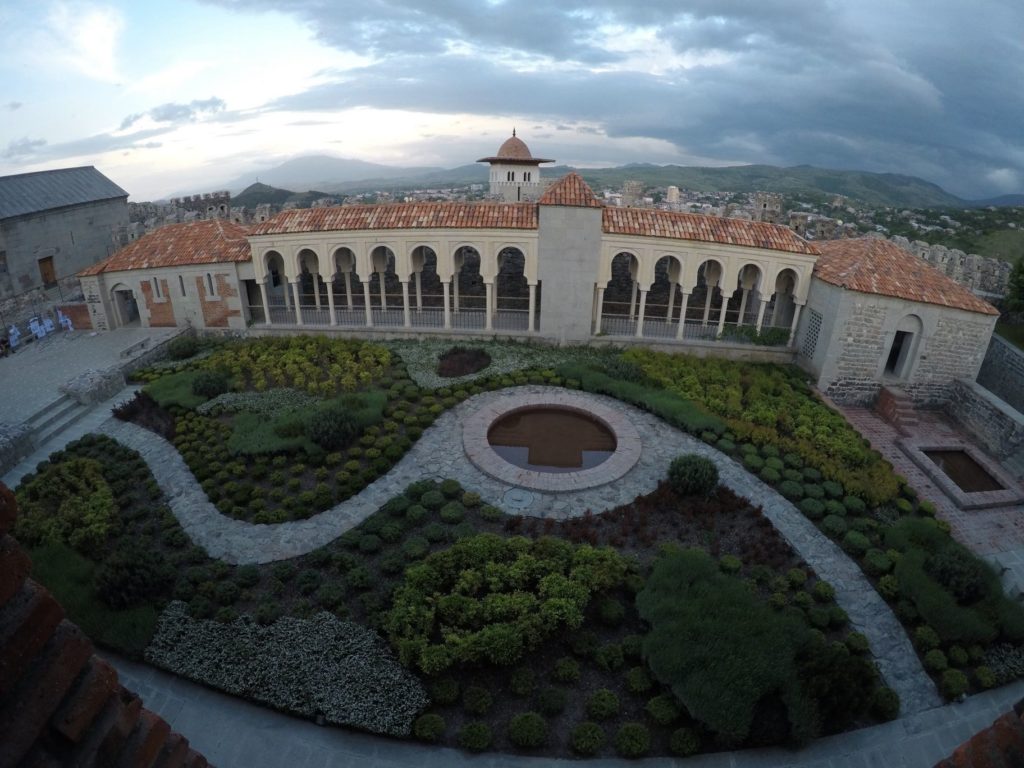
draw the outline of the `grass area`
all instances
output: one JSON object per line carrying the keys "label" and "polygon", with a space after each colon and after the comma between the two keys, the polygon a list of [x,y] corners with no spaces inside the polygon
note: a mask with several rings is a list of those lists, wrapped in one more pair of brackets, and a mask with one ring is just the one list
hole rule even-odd
{"label": "grass area", "polygon": [[1004,323],[997,323],[995,330],[998,335],[1024,351],[1024,325],[1011,325]]}
{"label": "grass area", "polygon": [[192,388],[193,383],[201,372],[194,370],[187,370],[165,375],[146,385],[143,390],[148,394],[163,408],[179,407],[185,409],[193,409],[205,402],[207,398],[193,393]]}
{"label": "grass area", "polygon": [[93,580],[97,565],[66,545],[57,543],[33,548],[29,550],[32,561],[32,577],[48,588],[64,609],[68,617],[83,630],[96,643],[113,648],[131,657],[140,658],[154,632],[158,614],[156,605],[144,605],[117,611],[101,602],[93,587]]}

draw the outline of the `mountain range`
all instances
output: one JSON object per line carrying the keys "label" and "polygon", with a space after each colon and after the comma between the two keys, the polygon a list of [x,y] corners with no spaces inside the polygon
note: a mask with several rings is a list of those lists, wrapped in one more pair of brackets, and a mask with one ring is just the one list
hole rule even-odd
{"label": "mountain range", "polygon": [[[794,197],[825,198],[840,195],[870,206],[917,208],[954,208],[1023,205],[1024,195],[1010,195],[986,200],[972,201],[961,199],[935,184],[913,176],[852,170],[824,169],[806,165],[785,168],[767,165],[752,165],[721,167],[694,167],[670,165],[632,164],[611,168],[574,168],[570,166],[545,167],[542,172],[547,178],[556,178],[575,170],[597,191],[606,188],[621,189],[627,179],[637,179],[649,187],[675,186],[701,192],[775,192]],[[482,164],[470,164],[448,169],[433,167],[397,167],[329,156],[304,156],[287,161],[277,166],[234,179],[220,186],[234,192],[246,190],[243,200],[236,205],[254,205],[260,202],[283,202],[290,194],[289,189],[323,190],[301,194],[311,200],[329,194],[351,194],[376,191],[396,192],[418,188],[447,187],[488,182],[488,167]],[[263,194],[280,197],[284,192],[284,199],[263,199]],[[262,186],[250,191],[254,181]],[[278,188],[276,193],[261,187]]]}

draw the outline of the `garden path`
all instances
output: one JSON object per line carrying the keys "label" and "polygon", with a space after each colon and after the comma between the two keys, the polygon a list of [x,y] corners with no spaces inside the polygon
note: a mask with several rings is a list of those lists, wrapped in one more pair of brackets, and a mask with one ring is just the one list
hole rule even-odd
{"label": "garden path", "polygon": [[618,482],[572,493],[527,492],[486,476],[467,459],[461,447],[463,418],[484,405],[525,394],[556,394],[560,389],[528,385],[480,394],[441,415],[396,466],[358,494],[311,519],[272,525],[258,525],[225,517],[207,498],[176,449],[164,439],[138,426],[110,419],[99,430],[143,455],[170,501],[170,507],[192,540],[212,556],[234,563],[262,563],[299,556],[329,542],[373,513],[378,507],[416,480],[451,478],[507,512],[560,519],[613,508],[654,490],[666,475],[670,460],[682,453],[696,453],[711,459],[719,468],[721,483],[763,507],[765,515],[818,576],[834,585],[836,601],[849,616],[852,627],[867,636],[884,680],[899,694],[903,713],[921,712],[942,703],[932,680],[926,675],[902,626],[857,565],[786,499],[722,453],[653,416],[612,398],[586,395],[625,414],[643,437],[642,458]]}
{"label": "garden path", "polygon": [[473,755],[449,748],[432,747],[338,728],[324,727],[204,687],[149,666],[104,654],[117,670],[122,684],[141,695],[150,710],[156,712],[218,768],[327,768],[394,768],[413,765],[422,768],[638,768],[886,768],[930,768],[972,735],[1006,713],[1024,694],[1024,680],[971,697],[964,701],[905,716],[892,722],[819,739],[799,751],[777,748],[715,753],[684,759],[664,757],[633,760],[602,758],[585,761],[497,754]]}

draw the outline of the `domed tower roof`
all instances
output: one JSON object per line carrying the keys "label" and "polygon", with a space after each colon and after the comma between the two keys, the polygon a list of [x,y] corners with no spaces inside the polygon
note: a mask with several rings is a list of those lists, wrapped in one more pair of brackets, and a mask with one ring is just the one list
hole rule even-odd
{"label": "domed tower roof", "polygon": [[524,165],[538,165],[542,163],[551,163],[555,160],[533,157],[527,145],[515,135],[514,128],[512,136],[503,143],[495,156],[481,158],[476,162],[481,162]]}

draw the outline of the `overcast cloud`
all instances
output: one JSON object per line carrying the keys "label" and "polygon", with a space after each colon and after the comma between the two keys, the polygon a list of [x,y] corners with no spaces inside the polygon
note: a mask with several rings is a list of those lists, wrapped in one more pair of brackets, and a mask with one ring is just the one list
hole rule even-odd
{"label": "overcast cloud", "polygon": [[[119,0],[96,1],[90,17],[112,42],[99,79],[94,67],[81,69],[91,79],[132,81],[124,72],[145,67],[121,54],[128,40],[167,38],[167,51],[144,50],[153,60],[181,55],[143,79],[175,88],[133,89],[131,102],[84,136],[51,137],[42,123],[30,123],[29,99],[13,91],[5,109],[24,120],[1,134],[2,156],[30,162],[88,148],[187,150],[206,174],[214,155],[236,158],[245,153],[232,140],[251,135],[252,167],[283,157],[328,151],[383,163],[460,165],[475,158],[485,133],[488,153],[495,148],[494,125],[516,122],[536,153],[578,163],[637,162],[806,164],[918,175],[966,198],[1024,191],[1024,4],[1017,0],[858,0],[854,3],[831,0],[513,0],[201,0],[164,7],[164,0],[141,0],[147,18],[133,17],[138,7]],[[387,109],[410,124],[402,136],[391,123],[353,129],[358,108],[378,117]],[[443,146],[426,135],[445,117],[452,120]],[[206,30],[211,47],[201,52],[188,47]],[[45,17],[51,28],[68,14],[50,11]],[[140,142],[166,132],[165,142]],[[50,28],[50,39],[72,34]],[[261,23],[265,38],[252,39]],[[180,22],[178,33],[162,28]],[[242,124],[229,134],[226,123]]]}

